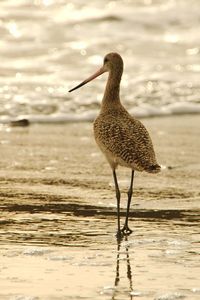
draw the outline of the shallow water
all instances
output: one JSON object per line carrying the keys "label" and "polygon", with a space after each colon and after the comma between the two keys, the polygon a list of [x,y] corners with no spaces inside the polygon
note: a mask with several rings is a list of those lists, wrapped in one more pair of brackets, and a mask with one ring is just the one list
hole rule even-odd
{"label": "shallow water", "polygon": [[[23,128],[1,125],[0,173],[0,299],[7,300],[106,299],[143,299],[163,300],[184,299],[198,300],[200,291],[199,280],[199,166],[199,121],[198,116],[184,116],[175,118],[158,118],[143,120],[146,126],[151,128],[159,159],[163,164],[171,167],[154,176],[137,172],[130,215],[130,226],[134,233],[119,245],[115,237],[116,227],[116,201],[110,168],[97,149],[91,136],[91,123],[52,125],[35,125]],[[120,168],[118,172],[120,188],[122,192],[121,211],[122,223],[125,217],[126,201],[130,174],[129,170]]]}
{"label": "shallow water", "polygon": [[169,299],[199,299],[199,249],[198,245],[199,221],[197,210],[144,210],[136,209],[131,213],[130,223],[134,231],[132,235],[118,243],[114,235],[116,224],[116,216],[115,209],[98,206],[88,206],[58,203],[49,206],[44,204],[42,200],[36,205],[22,205],[15,203],[1,203],[4,208],[1,220],[1,229],[0,280],[1,284],[0,299],[4,300],[11,299],[133,299],[153,299],[158,300]]}
{"label": "shallow water", "polygon": [[132,114],[139,116],[147,116],[189,113],[196,113],[200,111],[200,87],[199,80],[200,66],[199,61],[200,51],[199,47],[200,37],[199,29],[200,5],[198,0],[155,0],[85,1],[77,0],[72,2],[60,0],[14,0],[0,2],[0,32],[1,36],[0,47],[1,68],[0,75],[0,121],[4,122],[26,116],[31,122],[49,122],[93,120],[98,112],[106,79],[106,75],[78,91],[68,95],[69,89],[95,71],[102,63],[102,57],[108,52],[117,51],[123,56],[125,64],[125,72],[123,77],[121,90],[123,102]]}

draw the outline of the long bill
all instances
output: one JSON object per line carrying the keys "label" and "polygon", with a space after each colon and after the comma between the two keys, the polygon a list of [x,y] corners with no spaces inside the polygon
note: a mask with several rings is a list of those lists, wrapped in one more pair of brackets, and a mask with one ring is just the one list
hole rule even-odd
{"label": "long bill", "polygon": [[68,92],[71,92],[81,87],[91,81],[105,72],[106,71],[102,68],[101,68],[91,76],[79,84],[75,87],[69,90]]}

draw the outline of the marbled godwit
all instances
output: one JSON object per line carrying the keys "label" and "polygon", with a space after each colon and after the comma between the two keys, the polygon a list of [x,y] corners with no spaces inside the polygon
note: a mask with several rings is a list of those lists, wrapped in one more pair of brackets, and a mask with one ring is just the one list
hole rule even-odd
{"label": "marbled godwit", "polygon": [[[93,75],[69,91],[71,92],[87,83],[105,72],[109,72],[108,80],[102,102],[100,113],[94,123],[94,133],[95,139],[99,147],[106,157],[112,169],[116,193],[117,205],[118,227],[117,236],[130,234],[132,231],[128,226],[128,221],[130,205],[133,192],[133,187],[134,171],[145,171],[151,173],[156,173],[160,171],[160,166],[158,165],[156,160],[152,142],[148,132],[142,123],[138,120],[131,116],[121,104],[119,95],[121,78],[123,71],[123,61],[120,55],[116,53],[110,53],[105,56],[103,66]],[[120,231],[120,192],[117,179],[116,169],[118,165],[127,167],[132,170],[130,187],[128,191],[128,197],[125,223],[122,229]]]}

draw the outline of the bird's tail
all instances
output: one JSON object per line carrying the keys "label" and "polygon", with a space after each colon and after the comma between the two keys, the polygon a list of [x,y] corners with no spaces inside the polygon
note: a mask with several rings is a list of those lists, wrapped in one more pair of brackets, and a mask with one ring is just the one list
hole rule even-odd
{"label": "bird's tail", "polygon": [[161,166],[157,164],[149,166],[147,169],[144,170],[150,173],[156,173],[160,172],[161,168]]}

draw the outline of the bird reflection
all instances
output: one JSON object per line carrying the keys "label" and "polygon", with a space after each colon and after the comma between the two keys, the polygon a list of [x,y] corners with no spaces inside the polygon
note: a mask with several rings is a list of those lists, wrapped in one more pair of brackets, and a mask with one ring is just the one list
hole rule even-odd
{"label": "bird reflection", "polygon": [[[124,248],[125,246],[125,259],[120,259],[120,256],[124,256],[124,252],[120,252],[123,245],[123,240],[121,240],[117,239],[117,248],[116,267],[116,275],[114,285],[115,289],[111,299],[114,300],[116,300],[119,295],[120,291],[120,290],[116,288],[119,286],[120,280],[120,267],[122,263],[126,262],[127,273],[126,271],[126,276],[128,280],[128,285],[130,298],[128,299],[132,300],[133,298],[132,292],[133,292],[132,274],[131,267],[129,252],[129,246],[127,242],[128,242],[128,236],[125,236],[124,239],[125,243],[126,241]],[[121,264],[120,263],[121,261]],[[122,277],[122,274],[121,275]]]}

